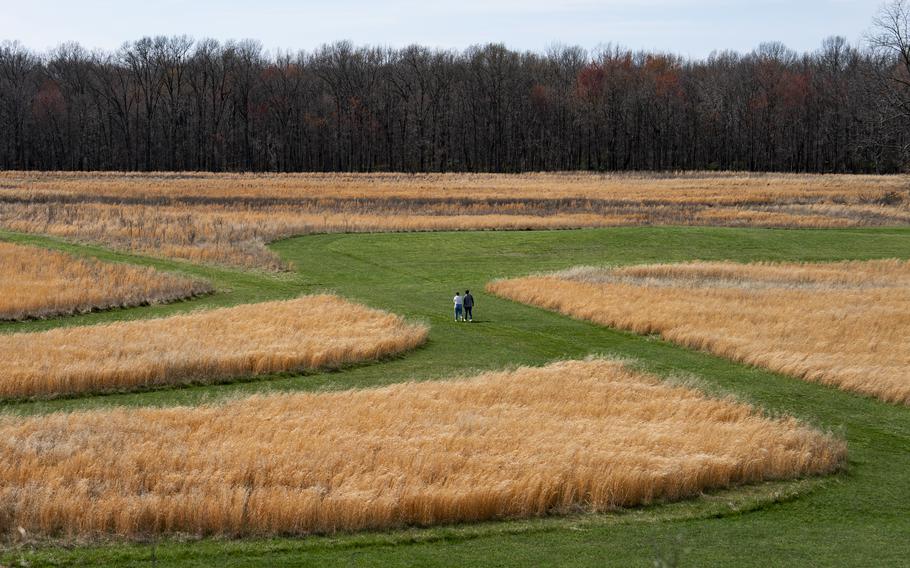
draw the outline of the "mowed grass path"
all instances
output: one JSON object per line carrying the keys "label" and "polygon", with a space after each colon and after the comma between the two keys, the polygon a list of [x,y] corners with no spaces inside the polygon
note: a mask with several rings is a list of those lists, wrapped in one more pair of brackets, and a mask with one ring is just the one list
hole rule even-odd
{"label": "mowed grass path", "polygon": [[[679,348],[659,340],[615,331],[485,295],[482,286],[490,279],[585,264],[661,262],[697,259],[829,261],[843,259],[910,258],[910,229],[796,231],[701,228],[624,228],[574,231],[393,234],[308,236],[275,243],[272,248],[297,267],[297,274],[274,275],[201,268],[183,263],[153,260],[34,237],[0,234],[4,238],[53,246],[106,259],[152,265],[211,278],[220,291],[212,296],[184,303],[102,313],[65,319],[0,326],[0,332],[168,314],[203,306],[226,305],[327,290],[432,324],[430,343],[407,356],[383,363],[306,376],[284,375],[261,380],[218,385],[5,405],[3,412],[29,413],[120,404],[190,404],[225,396],[275,390],[362,388],[410,379],[434,379],[477,371],[602,353],[637,359],[647,369],[664,375],[693,374],[709,391],[733,393],[773,412],[785,412],[847,437],[850,453],[849,471],[820,482],[780,484],[729,491],[694,501],[614,515],[596,515],[306,539],[178,542],[166,540],[153,544],[108,545],[67,550],[21,548],[0,556],[0,563],[16,561],[22,554],[34,565],[134,565],[229,566],[283,565],[408,566],[513,566],[536,565],[601,566],[652,566],[655,558],[678,559],[684,565],[903,566],[910,555],[910,410]],[[451,295],[467,287],[476,293],[475,324],[452,323]]]}

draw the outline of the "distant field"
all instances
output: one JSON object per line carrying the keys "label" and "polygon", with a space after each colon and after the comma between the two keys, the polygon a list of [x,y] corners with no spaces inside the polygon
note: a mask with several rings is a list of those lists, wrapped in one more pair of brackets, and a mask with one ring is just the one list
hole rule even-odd
{"label": "distant field", "polygon": [[546,275],[491,282],[487,290],[503,297],[538,306],[583,319],[644,334],[656,333],[687,347],[706,350],[731,359],[910,406],[910,262],[893,260],[818,264],[784,263],[737,264],[704,262],[607,268],[583,267]]}
{"label": "distant field", "polygon": [[752,407],[729,400],[711,399],[688,387],[674,386],[610,360],[592,359],[487,374],[468,380],[400,384],[379,389],[334,393],[286,394],[233,400],[222,405],[157,409],[115,409],[27,418],[0,418],[0,460],[15,467],[0,468],[0,507],[3,532],[22,527],[29,533],[67,538],[138,537],[158,534],[229,535],[304,534],[533,516],[589,510],[598,511],[688,497],[710,488],[831,472],[844,465],[845,442],[806,427],[791,418],[765,418]]}
{"label": "distant field", "polygon": [[910,224],[910,194],[907,176],[860,176],[721,174],[702,173],[667,175],[530,174],[524,175],[454,174],[403,175],[399,174],[325,174],[265,175],[160,173],[156,174],[0,172],[0,227],[100,243],[125,250],[202,262],[277,270],[286,267],[264,244],[291,235],[318,233],[492,229],[548,229],[640,225],[705,225],[775,227],[842,227]]}
{"label": "distant field", "polygon": [[414,348],[426,341],[428,330],[424,325],[407,323],[399,316],[352,303],[336,296],[314,295],[287,301],[253,304],[157,319],[112,323],[104,325],[60,328],[44,332],[0,335],[0,361],[4,362],[0,376],[0,397],[11,399],[34,397],[43,398],[74,394],[124,390],[189,383],[200,383],[284,371],[329,368],[385,357]]}
{"label": "distant field", "polygon": [[104,263],[93,259],[79,258],[63,253],[40,248],[0,242],[0,320],[17,320],[52,317],[100,310],[170,302],[212,292],[212,285],[202,280],[183,277],[146,268],[123,264]]}

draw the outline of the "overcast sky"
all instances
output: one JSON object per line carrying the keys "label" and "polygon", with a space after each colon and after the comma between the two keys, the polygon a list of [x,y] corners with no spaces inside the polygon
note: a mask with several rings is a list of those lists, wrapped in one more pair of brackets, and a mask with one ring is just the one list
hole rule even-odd
{"label": "overcast sky", "polygon": [[188,34],[196,38],[259,39],[267,49],[310,50],[322,44],[347,39],[359,44],[402,46],[415,43],[436,47],[463,48],[471,44],[501,42],[515,49],[540,50],[557,43],[579,45],[590,49],[610,42],[636,49],[662,50],[698,57],[723,49],[749,51],[763,41],[778,40],[799,51],[815,49],[826,36],[842,35],[857,43],[883,0],[569,0],[462,0],[451,2],[433,2],[417,0],[337,0],[324,2],[280,0],[220,0],[131,2],[122,0],[0,0],[0,39],[17,40],[34,49],[43,50],[72,39],[90,48],[116,48],[124,42],[148,35]]}

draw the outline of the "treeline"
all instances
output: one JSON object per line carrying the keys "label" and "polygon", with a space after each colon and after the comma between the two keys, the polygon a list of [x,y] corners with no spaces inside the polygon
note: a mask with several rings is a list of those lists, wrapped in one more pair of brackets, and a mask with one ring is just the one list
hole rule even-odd
{"label": "treeline", "polygon": [[401,49],[357,47],[343,41],[308,53],[270,55],[255,41],[221,42],[180,37],[141,38],[112,53],[92,52],[68,43],[47,54],[37,54],[16,43],[0,43],[0,169],[66,170],[421,171],[636,170],[710,169],[813,172],[892,172],[904,169],[910,137],[907,118],[894,103],[894,77],[902,73],[898,54],[851,46],[841,38],[828,39],[816,52],[798,54],[777,43],[765,44],[749,54],[722,52],[697,61],[673,55],[609,48],[590,54],[577,47],[554,48],[545,53],[517,52],[500,45],[475,46],[461,52],[412,47]]}

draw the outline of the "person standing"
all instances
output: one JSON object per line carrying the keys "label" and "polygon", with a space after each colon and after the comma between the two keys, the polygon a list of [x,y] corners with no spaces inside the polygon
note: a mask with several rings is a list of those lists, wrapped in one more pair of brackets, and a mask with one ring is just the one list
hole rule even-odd
{"label": "person standing", "polygon": [[454,307],[455,321],[463,320],[463,299],[457,291],[456,294],[453,300],[454,302]]}
{"label": "person standing", "polygon": [[473,321],[472,313],[472,309],[474,306],[474,299],[469,290],[466,290],[463,299],[464,314],[464,318],[468,321]]}

